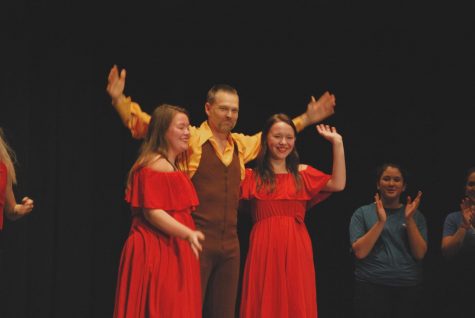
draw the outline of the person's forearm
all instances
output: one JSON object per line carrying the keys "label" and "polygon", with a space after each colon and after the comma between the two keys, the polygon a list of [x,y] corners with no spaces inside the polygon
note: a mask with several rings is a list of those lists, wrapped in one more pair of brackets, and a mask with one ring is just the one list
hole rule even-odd
{"label": "person's forearm", "polygon": [[466,233],[467,230],[463,227],[459,227],[457,231],[451,236],[447,236],[443,237],[442,242],[441,251],[442,249],[442,254],[446,257],[451,257],[455,255],[459,251],[463,244]]}
{"label": "person's forearm", "polygon": [[384,227],[384,222],[378,220],[369,231],[357,240],[352,244],[352,249],[357,259],[362,259],[366,257],[370,253],[379,237]]}
{"label": "person's forearm", "polygon": [[308,111],[305,112],[298,116],[294,118],[293,117],[293,121],[296,126],[298,132],[302,131],[302,130],[311,125],[317,124],[318,123],[322,121],[328,117],[332,114],[333,114],[333,108],[329,109],[328,107],[332,107],[333,106],[327,106],[327,107],[321,106],[317,112],[316,112],[311,115],[309,115]]}
{"label": "person's forearm", "polygon": [[333,157],[332,174],[331,178],[326,185],[323,190],[326,191],[338,192],[343,190],[345,186],[346,182],[346,168],[344,151],[343,140],[338,140],[333,143]]}
{"label": "person's forearm", "polygon": [[307,114],[305,113],[302,114],[295,118],[296,120],[300,121],[300,129],[302,130],[306,128],[308,126],[312,124],[312,123]]}
{"label": "person's forearm", "polygon": [[297,131],[297,132],[301,132],[304,129],[310,124],[306,123],[309,121],[308,116],[304,113],[292,119],[293,122],[296,127]]}
{"label": "person's forearm", "polygon": [[179,222],[163,210],[159,209],[144,209],[144,215],[147,221],[153,225],[153,226],[171,236],[177,237],[183,239],[187,239],[192,232],[192,230]]}
{"label": "person's forearm", "polygon": [[24,215],[17,213],[17,209],[20,208],[20,205],[16,204],[12,206],[14,207],[9,207],[5,209],[5,214],[8,219],[12,221],[14,221],[19,219]]}
{"label": "person's forearm", "polygon": [[323,116],[321,119],[313,120],[309,117],[307,113],[302,113],[302,114],[292,119],[296,127],[298,132],[300,132],[306,128],[307,127],[313,124],[316,124],[325,118]]}
{"label": "person's forearm", "polygon": [[420,232],[414,219],[410,218],[411,219],[406,220],[406,229],[408,237],[411,253],[415,259],[419,261],[423,259],[427,251],[427,244]]}
{"label": "person's forearm", "polygon": [[6,191],[5,206],[5,210],[4,208],[5,215],[8,219],[13,221],[18,219],[22,216],[21,215],[17,215],[16,210],[15,211],[17,205],[15,197],[13,192],[13,188],[12,181],[8,178]]}
{"label": "person's forearm", "polygon": [[127,127],[130,119],[131,113],[130,108],[131,106],[131,102],[130,98],[126,98],[123,94],[120,97],[114,100],[112,100],[112,104],[119,115],[124,125]]}

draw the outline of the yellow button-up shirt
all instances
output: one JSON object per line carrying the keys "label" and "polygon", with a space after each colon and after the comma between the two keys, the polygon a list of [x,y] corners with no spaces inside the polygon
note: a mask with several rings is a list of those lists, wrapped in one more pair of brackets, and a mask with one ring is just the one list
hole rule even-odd
{"label": "yellow button-up shirt", "polygon": [[[232,160],[235,147],[234,142],[237,146],[241,173],[241,180],[243,180],[245,175],[245,164],[255,159],[260,149],[261,132],[251,136],[238,133],[230,133],[224,152],[220,151],[216,141],[206,120],[198,127],[190,126],[190,135],[187,165],[188,163],[188,173],[191,178],[197,170],[201,159],[202,151],[202,146],[205,142],[209,141],[221,162],[226,166],[230,164]],[[139,139],[143,138],[146,134],[151,117],[147,113],[143,112],[137,103],[132,102],[130,98],[126,98],[119,107],[127,107],[126,102],[129,106],[130,114],[128,122],[126,123],[133,137]],[[303,129],[301,120],[297,117],[293,121],[299,131]]]}

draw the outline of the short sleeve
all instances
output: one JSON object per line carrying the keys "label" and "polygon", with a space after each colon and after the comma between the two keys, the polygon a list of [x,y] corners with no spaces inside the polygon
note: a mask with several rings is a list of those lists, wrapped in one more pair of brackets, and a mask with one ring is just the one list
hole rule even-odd
{"label": "short sleeve", "polygon": [[350,244],[352,244],[366,233],[366,229],[365,225],[364,218],[363,208],[358,208],[354,213],[351,218],[350,224],[349,227],[349,232]]}
{"label": "short sleeve", "polygon": [[306,166],[308,167],[300,172],[302,179],[304,188],[307,194],[310,198],[307,207],[309,208],[323,201],[329,197],[333,193],[326,191],[321,191],[326,185],[331,178],[331,176],[320,171],[310,166]]}
{"label": "short sleeve", "polygon": [[245,177],[241,184],[241,193],[240,198],[243,200],[250,200],[252,197],[255,190],[255,179],[254,174],[252,169],[246,169],[245,172]]}
{"label": "short sleeve", "polygon": [[443,237],[447,236],[451,236],[454,235],[460,225],[460,221],[457,214],[461,215],[460,214],[460,212],[453,212],[451,213],[446,216],[443,227]]}
{"label": "short sleeve", "polygon": [[427,225],[426,220],[423,214],[418,210],[416,210],[416,212],[414,216],[416,222],[417,228],[418,226],[419,231],[426,242],[427,242],[428,237],[427,234]]}
{"label": "short sleeve", "polygon": [[158,172],[148,168],[143,168],[134,172],[130,188],[126,193],[126,200],[133,208],[162,209],[168,211],[178,211],[190,208],[195,208],[198,204],[198,198],[191,182],[187,176],[181,172]]}

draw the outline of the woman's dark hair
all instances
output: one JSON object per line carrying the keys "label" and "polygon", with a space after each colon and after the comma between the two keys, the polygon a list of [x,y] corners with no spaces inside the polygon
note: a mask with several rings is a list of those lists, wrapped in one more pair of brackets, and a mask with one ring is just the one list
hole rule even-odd
{"label": "woman's dark hair", "polygon": [[[269,194],[275,190],[275,175],[270,162],[270,153],[268,147],[267,140],[268,134],[273,125],[279,122],[283,122],[292,127],[295,137],[297,134],[297,130],[292,120],[285,114],[280,113],[272,116],[267,120],[261,135],[261,148],[256,160],[256,166],[254,170],[256,173],[256,179],[257,189],[259,190],[264,187]],[[294,179],[297,191],[300,190],[302,181],[299,172],[299,156],[295,147],[295,145],[292,150],[286,158],[286,168],[289,173],[291,173]]]}
{"label": "woman's dark hair", "polygon": [[378,183],[385,170],[390,167],[398,169],[400,172],[403,180],[403,184],[406,185],[407,181],[408,175],[407,171],[398,164],[394,163],[385,163],[376,168],[376,183]]}
{"label": "woman's dark hair", "polygon": [[475,173],[475,167],[472,167],[468,169],[466,174],[465,177],[463,185],[464,185],[463,189],[463,193],[467,194],[467,190],[468,182],[469,177],[474,173]]}
{"label": "woman's dark hair", "polygon": [[465,182],[467,182],[469,177],[474,173],[475,173],[475,167],[470,167],[472,168],[469,168],[466,175]]}

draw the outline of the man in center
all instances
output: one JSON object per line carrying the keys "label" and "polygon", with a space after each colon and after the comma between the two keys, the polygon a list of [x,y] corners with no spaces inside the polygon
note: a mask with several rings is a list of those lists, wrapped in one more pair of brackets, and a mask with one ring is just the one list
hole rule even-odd
{"label": "man in center", "polygon": [[[203,303],[203,318],[234,318],[238,286],[240,262],[240,251],[237,230],[237,214],[240,190],[240,183],[245,174],[245,164],[257,156],[260,146],[260,133],[251,136],[231,132],[237,122],[239,109],[239,97],[236,89],[228,85],[215,85],[208,91],[205,108],[208,119],[198,127],[190,126],[190,134],[187,167],[189,175],[196,189],[200,204],[192,214],[198,229],[205,234],[205,239],[200,257],[201,280]],[[112,103],[125,125],[131,131],[133,138],[142,139],[147,131],[150,116],[141,110],[140,106],[124,95],[126,72],[124,68],[121,72],[115,65],[109,73],[107,91],[112,99]],[[293,119],[296,126],[299,131],[326,118],[334,113],[335,96],[326,92],[317,100],[312,96],[305,113]]]}

